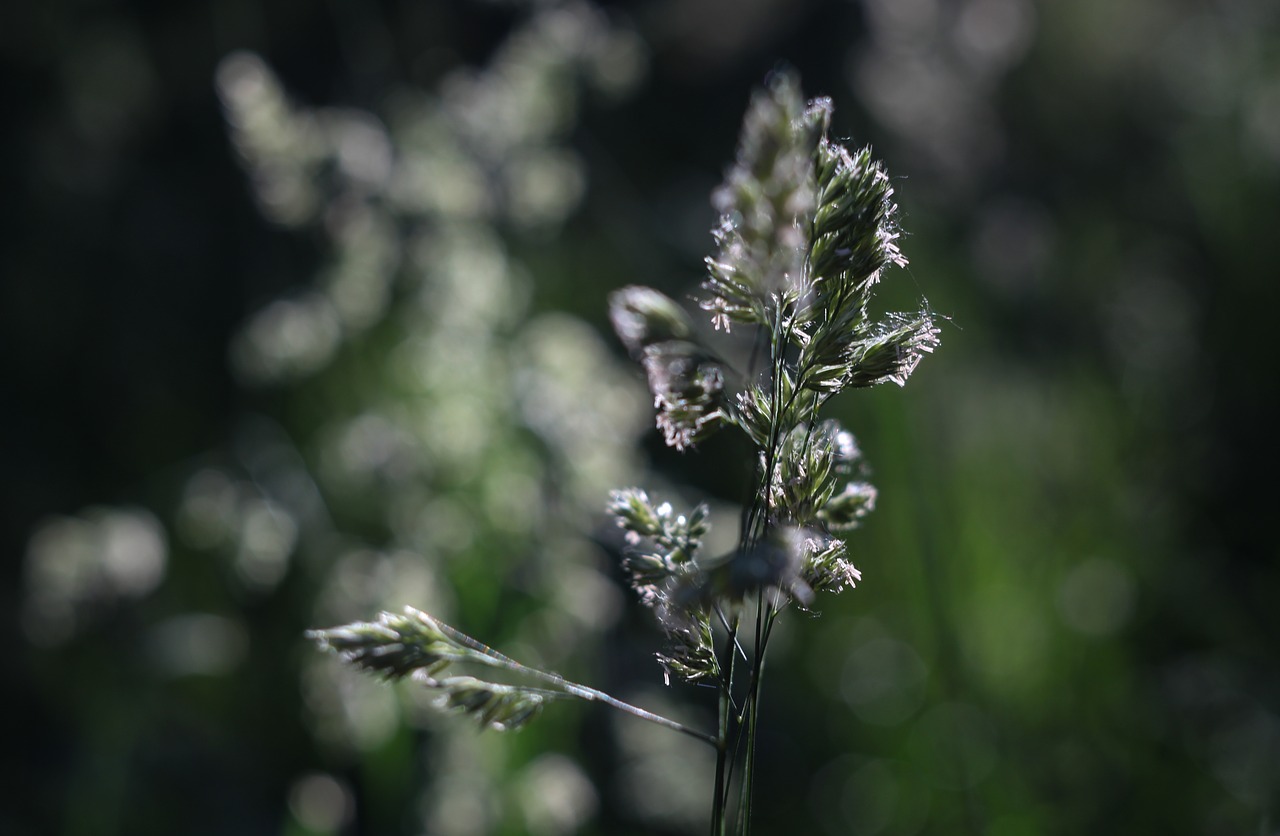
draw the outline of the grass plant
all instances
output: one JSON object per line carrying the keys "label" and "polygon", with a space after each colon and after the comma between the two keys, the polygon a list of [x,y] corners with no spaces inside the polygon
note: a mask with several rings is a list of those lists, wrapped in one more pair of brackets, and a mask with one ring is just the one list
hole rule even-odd
{"label": "grass plant", "polygon": [[[808,609],[819,594],[840,592],[862,579],[850,556],[847,538],[877,501],[854,436],[834,421],[820,418],[822,406],[841,392],[890,382],[903,385],[922,357],[938,345],[938,330],[931,310],[873,316],[869,302],[885,271],[903,265],[891,181],[867,148],[852,152],[828,137],[832,108],[829,99],[804,100],[796,76],[783,72],[772,76],[748,105],[735,162],[712,199],[720,216],[698,301],[714,330],[700,330],[681,304],[651,288],[623,287],[610,298],[610,317],[623,344],[644,369],[656,408],[656,424],[668,445],[684,451],[726,427],[743,433],[753,451],[737,546],[726,554],[707,554],[702,547],[711,516],[705,504],[681,511],[635,487],[613,491],[608,508],[627,539],[624,566],[640,602],[653,611],[666,643],[657,658],[668,678],[714,685],[718,692],[718,722],[713,732],[692,728],[543,670],[527,667],[417,609],[381,614],[376,620],[310,632],[310,637],[370,673],[393,679],[409,677],[437,694],[440,707],[471,716],[485,727],[508,731],[526,725],[551,701],[573,699],[599,703],[707,742],[717,754],[710,822],[712,834],[749,833],[763,679],[768,645],[778,617],[789,608]],[[723,333],[735,328],[752,333],[750,356],[735,369]]]}

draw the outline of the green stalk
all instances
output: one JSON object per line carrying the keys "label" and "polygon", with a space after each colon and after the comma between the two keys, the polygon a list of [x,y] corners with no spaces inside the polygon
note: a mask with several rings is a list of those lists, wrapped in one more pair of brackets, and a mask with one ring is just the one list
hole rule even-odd
{"label": "green stalk", "polygon": [[443,623],[437,622],[440,629],[453,639],[473,652],[469,660],[499,668],[503,668],[530,678],[548,683],[566,694],[586,701],[599,702],[643,720],[686,734],[718,748],[722,748],[718,738],[701,731],[627,703],[599,690],[570,681],[558,674],[527,666]]}
{"label": "green stalk", "polygon": [[[785,355],[787,339],[782,323],[785,314],[780,300],[770,330],[772,420],[760,487],[752,502],[747,530],[751,542],[743,544],[743,548],[763,540],[769,529],[769,494],[781,440],[784,436],[784,417],[800,391],[801,380],[797,379],[787,402],[783,403],[781,383],[786,364]],[[739,801],[739,832],[744,835],[750,832],[760,688],[767,642],[775,611],[771,603],[766,609],[763,589],[757,592],[754,654],[746,701],[738,719],[740,726],[745,723],[747,739]]]}
{"label": "green stalk", "polygon": [[767,639],[763,631],[764,617],[764,593],[761,589],[757,594],[755,634],[755,650],[747,700],[744,706],[747,740],[740,793],[739,814],[739,832],[745,836],[750,833],[753,786],[755,774],[755,759],[760,687]]}
{"label": "green stalk", "polygon": [[569,695],[588,701],[600,702],[613,708],[643,720],[680,732],[709,744],[719,750],[724,749],[719,738],[630,704],[598,690],[569,681],[560,675],[528,667],[503,657],[510,664],[506,667],[523,674],[553,684]]}
{"label": "green stalk", "polygon": [[718,726],[717,757],[711,829],[712,836],[725,836],[727,829],[726,805],[728,792],[728,772],[727,768],[729,728],[732,707],[731,694],[736,664],[736,638],[738,622],[736,616],[728,632],[725,651],[728,657],[727,677],[721,681],[718,705]]}

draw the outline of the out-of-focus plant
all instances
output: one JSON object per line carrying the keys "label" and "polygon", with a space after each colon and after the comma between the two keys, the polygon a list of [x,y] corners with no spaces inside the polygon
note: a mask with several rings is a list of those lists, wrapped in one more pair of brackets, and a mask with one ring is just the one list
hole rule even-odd
{"label": "out-of-focus plant", "polygon": [[[736,162],[713,199],[720,216],[701,301],[716,329],[751,328],[758,334],[739,388],[729,362],[700,339],[694,322],[676,302],[651,288],[627,287],[611,297],[611,317],[620,338],[645,370],[666,444],[684,450],[728,425],[743,432],[753,451],[751,489],[742,513],[737,547],[722,555],[703,553],[710,509],[702,504],[682,514],[638,489],[614,491],[609,507],[629,544],[624,565],[643,604],[653,609],[667,642],[658,659],[669,676],[718,688],[718,725],[713,734],[658,716],[546,671],[524,666],[416,609],[311,633],[318,642],[363,669],[390,679],[412,678],[436,694],[436,705],[472,716],[488,728],[522,727],[552,698],[593,700],[708,742],[717,754],[710,832],[749,832],[762,676],[768,644],[778,616],[791,605],[807,609],[818,592],[839,592],[862,577],[850,560],[846,537],[875,505],[876,491],[866,481],[854,436],[818,413],[830,398],[846,389],[905,382],[923,356],[938,344],[938,332],[930,310],[874,318],[868,310],[873,291],[886,269],[906,264],[897,244],[896,210],[888,177],[866,148],[853,153],[827,138],[832,106],[826,98],[804,103],[795,77],[779,73],[754,98],[746,114]],[[453,666],[503,671],[511,680],[446,674]],[[736,815],[730,799],[737,780]]]}
{"label": "out-of-focus plant", "polygon": [[[610,484],[634,467],[637,394],[590,328],[564,315],[543,315],[526,323],[531,279],[507,254],[504,237],[552,232],[580,201],[585,183],[584,165],[563,140],[575,122],[577,79],[618,94],[639,71],[642,54],[634,38],[584,3],[546,4],[509,37],[483,70],[457,70],[442,80],[438,98],[407,91],[391,98],[385,124],[367,114],[291,106],[262,64],[250,55],[227,59],[218,76],[233,132],[266,213],[285,224],[322,229],[334,252],[317,288],[264,309],[241,331],[231,358],[248,382],[294,380],[317,366],[327,368],[318,392],[335,405],[309,451],[316,478],[348,519],[333,521],[312,622],[348,620],[373,609],[416,603],[447,614],[457,605],[473,624],[504,638],[536,639],[544,663],[562,665],[589,649],[615,615],[597,551],[589,542],[591,511]],[[455,727],[432,728],[427,786],[422,787],[424,825],[433,833],[576,831],[595,813],[596,797],[591,781],[569,760],[560,765],[554,793],[528,791],[546,770],[542,759],[516,760],[486,755],[483,742]],[[337,746],[376,752],[403,727],[430,724],[417,693],[370,688],[327,660],[313,659],[304,668],[308,714],[317,733]],[[454,697],[473,706],[486,693],[455,679],[447,685]],[[552,750],[557,733],[549,728],[537,749]],[[311,535],[326,528],[311,520],[299,525]]]}
{"label": "out-of-focus plant", "polygon": [[[234,141],[264,216],[319,243],[324,262],[316,279],[253,312],[234,339],[228,355],[238,380],[260,405],[231,443],[204,456],[180,483],[174,508],[99,510],[48,522],[30,539],[25,620],[29,635],[47,644],[65,641],[105,607],[155,594],[186,615],[144,628],[152,662],[167,675],[236,674],[273,640],[246,622],[267,601],[295,640],[301,625],[350,620],[376,609],[416,603],[448,616],[457,607],[474,628],[537,645],[543,665],[590,664],[593,648],[618,611],[591,523],[610,487],[635,473],[644,396],[590,326],[565,314],[529,315],[532,277],[509,253],[506,241],[553,233],[583,198],[586,167],[568,143],[584,86],[605,97],[622,95],[644,69],[644,50],[636,36],[587,3],[534,3],[483,68],[451,70],[434,94],[407,88],[391,95],[381,117],[362,110],[308,107],[293,102],[264,60],[250,53],[231,54],[218,68],[217,85]],[[548,753],[573,735],[550,727],[530,740],[538,757],[489,753],[485,741],[450,724],[436,727],[417,690],[376,688],[333,659],[312,655],[299,661],[301,713],[320,757],[290,790],[289,810],[307,831],[338,831],[355,813],[354,775],[426,773],[422,785],[379,789],[359,815],[375,830],[421,810],[420,830],[438,834],[575,832],[588,825],[598,805],[594,784],[572,760]],[[490,699],[508,721],[527,704],[455,678],[445,686],[461,704]],[[176,565],[220,568],[222,584],[192,591],[163,584]],[[432,729],[427,753],[403,744],[422,727]]]}

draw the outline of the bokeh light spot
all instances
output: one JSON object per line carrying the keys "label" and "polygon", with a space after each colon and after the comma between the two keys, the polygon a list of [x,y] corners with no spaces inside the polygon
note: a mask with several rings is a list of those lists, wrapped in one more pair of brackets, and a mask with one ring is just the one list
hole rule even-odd
{"label": "bokeh light spot", "polygon": [[1113,635],[1124,627],[1132,614],[1136,595],[1135,585],[1129,570],[1115,561],[1099,558],[1091,558],[1073,567],[1058,586],[1056,600],[1059,612],[1065,624],[1080,633],[1100,637]]}
{"label": "bokeh light spot", "polygon": [[353,818],[355,805],[353,795],[347,785],[331,775],[323,773],[309,773],[296,780],[290,789],[288,797],[289,808],[298,823],[310,831],[323,834],[336,832]]}
{"label": "bokeh light spot", "polygon": [[903,722],[919,708],[923,700],[928,671],[923,661],[915,651],[904,642],[889,638],[873,638],[855,649],[846,660],[841,681],[841,695],[862,721],[877,725],[890,726]]}

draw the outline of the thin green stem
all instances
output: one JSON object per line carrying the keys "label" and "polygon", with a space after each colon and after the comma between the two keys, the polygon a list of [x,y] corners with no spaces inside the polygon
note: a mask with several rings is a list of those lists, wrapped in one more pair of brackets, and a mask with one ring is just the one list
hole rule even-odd
{"label": "thin green stem", "polygon": [[750,504],[743,548],[749,548],[763,539],[768,527],[769,497],[781,434],[782,418],[795,396],[794,390],[788,401],[788,406],[779,409],[782,399],[782,382],[785,371],[785,337],[782,324],[783,314],[782,303],[779,299],[770,330],[770,401],[772,406],[769,437],[765,455],[764,469],[760,476],[759,488]]}
{"label": "thin green stem", "polygon": [[558,674],[527,666],[460,632],[446,626],[440,625],[456,640],[476,653],[470,659],[490,666],[503,668],[530,678],[549,683],[569,695],[586,701],[599,702],[643,720],[677,731],[703,741],[719,749],[721,744],[718,738],[678,722],[622,701],[604,692],[571,681]]}
{"label": "thin green stem", "polygon": [[732,687],[736,665],[736,650],[740,650],[736,640],[738,621],[736,617],[728,629],[728,635],[725,646],[725,654],[728,658],[727,677],[721,682],[718,704],[718,730],[717,755],[711,831],[714,836],[725,836],[727,829],[726,804],[728,792],[729,765],[728,760],[728,744],[730,720],[732,709]]}
{"label": "thin green stem", "polygon": [[744,707],[747,742],[744,761],[739,803],[739,832],[744,836],[749,833],[751,822],[751,799],[753,788],[760,680],[763,668],[763,656],[764,591],[759,589],[756,598],[756,619],[754,627],[755,636],[754,655],[751,674],[748,686],[748,694]]}
{"label": "thin green stem", "polygon": [[[726,630],[730,636],[729,647],[736,649],[737,654],[745,661],[749,661],[745,651],[736,639],[737,627],[737,619],[736,615],[732,626],[728,620],[718,602],[714,605],[714,609],[722,625]],[[730,663],[730,673],[728,682],[732,683],[732,665],[733,661],[731,658]]]}
{"label": "thin green stem", "polygon": [[[771,372],[770,390],[772,406],[770,428],[758,490],[752,498],[744,527],[744,550],[761,541],[767,535],[770,523],[769,497],[782,440],[786,434],[786,416],[799,396],[801,380],[797,379],[783,403],[783,383],[786,367],[786,348],[790,335],[783,323],[784,311],[780,301],[770,328],[770,350]],[[772,602],[766,606],[764,590],[757,591],[754,653],[746,699],[737,718],[739,733],[746,732],[746,746],[740,790],[738,819],[739,833],[746,834],[750,832],[760,688],[766,647],[776,610]],[[718,781],[717,793],[723,789]]]}
{"label": "thin green stem", "polygon": [[717,737],[627,703],[601,691],[572,682],[557,674],[539,670],[515,663],[519,672],[533,678],[554,684],[572,696],[588,701],[599,702],[643,720],[683,733],[709,744],[718,750],[722,748],[720,741]]}
{"label": "thin green stem", "polygon": [[763,678],[764,663],[769,639],[781,607],[780,601],[766,601],[762,590],[757,596],[756,650],[749,687],[749,692],[740,721],[745,721],[747,741],[742,782],[740,790],[740,833],[744,836],[750,832],[754,780],[756,773],[755,765],[760,696]]}

